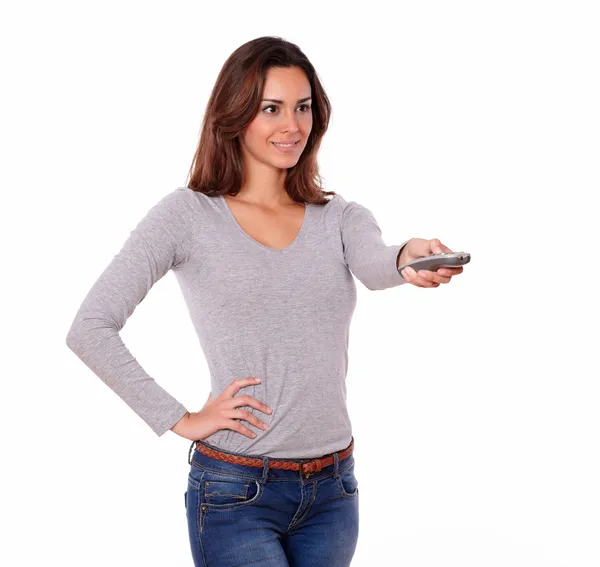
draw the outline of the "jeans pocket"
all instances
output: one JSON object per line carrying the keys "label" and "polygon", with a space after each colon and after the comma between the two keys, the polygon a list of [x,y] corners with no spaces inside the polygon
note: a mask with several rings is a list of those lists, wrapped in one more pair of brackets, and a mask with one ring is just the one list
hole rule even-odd
{"label": "jeans pocket", "polygon": [[358,493],[358,482],[354,473],[354,468],[355,467],[351,466],[340,472],[340,476],[338,478],[338,485],[342,496],[348,498],[355,497]]}
{"label": "jeans pocket", "polygon": [[201,505],[213,509],[230,509],[257,503],[264,491],[264,486],[255,479],[251,479],[222,474],[212,473],[205,473],[202,481],[201,490]]}

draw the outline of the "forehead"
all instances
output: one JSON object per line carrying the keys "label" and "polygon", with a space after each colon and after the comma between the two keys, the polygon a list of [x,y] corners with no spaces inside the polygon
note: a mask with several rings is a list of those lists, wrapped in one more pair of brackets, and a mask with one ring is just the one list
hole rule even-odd
{"label": "forehead", "polygon": [[285,100],[295,103],[297,99],[311,96],[310,82],[302,69],[297,67],[287,68],[283,68],[273,67],[268,70],[265,77],[265,83],[263,92],[263,96],[267,98],[275,98]]}

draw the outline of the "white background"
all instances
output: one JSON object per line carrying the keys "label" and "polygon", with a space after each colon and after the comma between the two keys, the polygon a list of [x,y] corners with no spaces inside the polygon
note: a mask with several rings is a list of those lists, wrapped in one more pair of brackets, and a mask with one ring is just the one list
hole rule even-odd
{"label": "white background", "polygon": [[[360,537],[352,566],[447,567],[591,567],[600,565],[600,396],[598,360],[598,210],[600,130],[599,19],[593,2],[374,2],[355,4],[324,2],[119,2],[20,2],[2,6],[0,30],[2,53],[2,332],[2,564],[13,567],[46,564],[66,566],[192,566],[184,506],[189,441],[169,431],[160,439],[66,347],[65,336],[83,297],[142,216],[163,195],[186,182],[206,103],[223,62],[240,44],[263,35],[278,35],[299,45],[314,64],[334,107],[319,160],[326,187],[371,208],[389,245],[411,237],[438,238],[451,249],[471,252],[472,260],[463,273],[435,290],[410,285],[372,292],[357,282],[359,297],[351,329],[348,401],[356,443],[356,473],[360,488]],[[144,368],[186,406],[198,412],[209,393],[209,373],[172,272],[158,282],[122,331],[122,337]]]}

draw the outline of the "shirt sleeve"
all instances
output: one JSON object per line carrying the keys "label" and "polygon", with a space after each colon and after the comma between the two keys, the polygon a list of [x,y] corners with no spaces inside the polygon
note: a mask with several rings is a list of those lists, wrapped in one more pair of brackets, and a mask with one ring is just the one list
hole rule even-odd
{"label": "shirt sleeve", "polygon": [[132,231],[119,252],[115,255],[88,292],[77,312],[66,337],[66,345],[160,437],[185,415],[187,408],[166,391],[145,371],[122,341],[119,332],[140,302],[145,298],[152,286],[172,268],[176,268],[187,260],[193,238],[194,217],[193,196],[190,188],[178,188],[165,196],[152,207]]}
{"label": "shirt sleeve", "polygon": [[364,206],[353,201],[347,202],[340,196],[342,206],[340,223],[345,262],[353,274],[370,290],[381,290],[407,283],[397,269],[397,258],[408,240],[401,244],[387,245],[383,242],[381,230],[372,212]]}

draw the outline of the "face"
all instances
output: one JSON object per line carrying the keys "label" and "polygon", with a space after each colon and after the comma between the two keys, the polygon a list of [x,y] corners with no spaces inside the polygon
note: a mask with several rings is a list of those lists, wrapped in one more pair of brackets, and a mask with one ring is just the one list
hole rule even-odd
{"label": "face", "polygon": [[[246,159],[255,160],[279,169],[285,169],[295,166],[305,146],[312,127],[312,105],[310,84],[303,70],[296,67],[291,68],[272,68],[268,70],[258,114],[245,130],[240,139]],[[275,145],[276,142],[297,142],[293,146],[285,147]]]}

